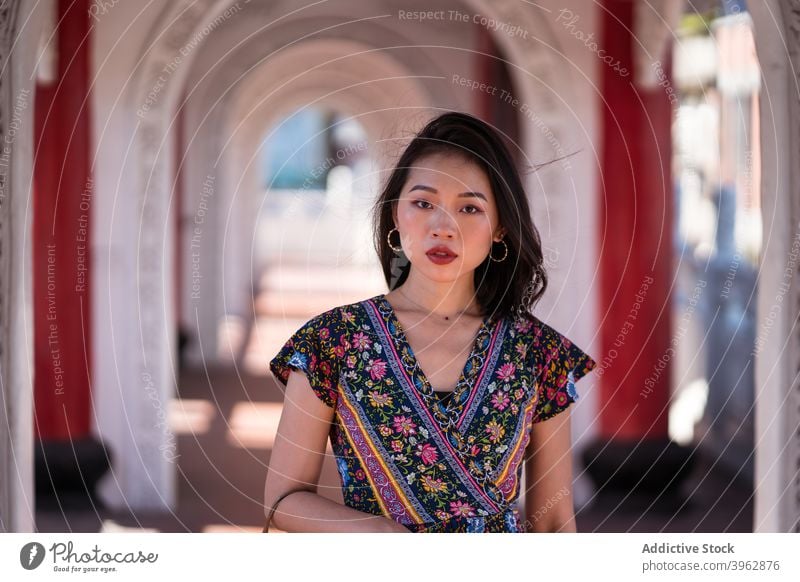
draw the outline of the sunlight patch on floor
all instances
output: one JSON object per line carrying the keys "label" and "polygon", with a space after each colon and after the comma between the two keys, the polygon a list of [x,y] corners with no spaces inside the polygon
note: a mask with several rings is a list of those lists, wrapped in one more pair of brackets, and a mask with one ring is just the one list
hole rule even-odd
{"label": "sunlight patch on floor", "polygon": [[228,429],[226,433],[226,441],[232,446],[249,449],[272,449],[283,405],[280,403],[263,403],[242,401],[235,404],[230,413]]}
{"label": "sunlight patch on floor", "polygon": [[171,400],[169,407],[169,421],[172,431],[176,434],[182,434],[199,435],[206,434],[209,430],[211,423],[216,416],[216,408],[210,401],[203,399],[184,399],[176,398]]}

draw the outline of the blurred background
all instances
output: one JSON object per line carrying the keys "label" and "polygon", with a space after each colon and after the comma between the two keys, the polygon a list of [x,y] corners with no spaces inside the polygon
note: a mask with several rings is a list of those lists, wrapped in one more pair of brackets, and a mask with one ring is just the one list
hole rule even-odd
{"label": "blurred background", "polygon": [[[370,211],[394,159],[425,121],[447,109],[477,114],[504,134],[521,168],[536,225],[542,235],[551,283],[535,313],[593,356],[599,366],[577,386],[582,399],[572,407],[576,514],[579,531],[800,531],[800,336],[797,325],[800,308],[800,6],[788,0],[410,1],[153,0],[147,4],[114,0],[21,0],[4,2],[0,15],[3,67],[0,79],[0,265],[2,417],[0,421],[0,531],[260,531],[264,479],[283,401],[267,364],[295,329],[323,310],[386,292],[371,236]],[[326,458],[318,493],[342,502],[334,459]]]}

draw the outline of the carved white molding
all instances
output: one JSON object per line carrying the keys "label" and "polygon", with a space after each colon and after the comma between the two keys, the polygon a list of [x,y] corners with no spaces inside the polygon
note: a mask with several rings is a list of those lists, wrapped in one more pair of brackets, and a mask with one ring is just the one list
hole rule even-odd
{"label": "carved white molding", "polygon": [[0,7],[0,60],[4,64],[0,73],[0,142],[9,154],[2,159],[0,201],[0,390],[2,394],[0,398],[0,531],[31,532],[35,529],[33,484],[33,417],[31,267],[29,238],[30,234],[29,196],[32,178],[33,142],[33,74],[37,42],[41,27],[43,5],[49,3],[32,0],[13,0]]}
{"label": "carved white molding", "polygon": [[[8,172],[8,161],[4,161],[3,171],[0,175],[0,367],[4,381],[7,369],[8,347],[11,343],[9,335],[9,311],[8,300],[10,288],[10,261],[9,252],[12,242],[10,238],[10,185],[12,176]],[[19,2],[13,2],[0,9],[0,58],[5,63],[10,57],[10,51],[15,29],[15,14],[19,6]],[[13,106],[10,75],[5,73],[0,79],[0,143],[5,143],[10,115]],[[10,389],[8,382],[3,381],[4,390]],[[4,73],[9,68],[4,66]],[[5,432],[0,437],[5,437]]]}
{"label": "carved white molding", "polygon": [[[785,435],[787,440],[786,473],[786,482],[788,493],[786,502],[787,508],[783,530],[800,534],[800,329],[796,319],[800,311],[800,258],[796,258],[792,286],[786,301],[786,316],[791,323],[787,346],[789,361],[787,396]],[[781,8],[792,75],[790,86],[789,110],[790,144],[790,214],[793,238],[787,241],[791,253],[795,236],[800,236],[800,90],[800,4],[795,0],[781,0]]]}
{"label": "carved white molding", "polygon": [[762,212],[764,239],[759,273],[755,370],[756,387],[754,528],[756,532],[800,532],[800,401],[798,375],[800,371],[800,332],[796,320],[800,307],[800,260],[792,257],[792,248],[800,233],[800,94],[798,90],[800,65],[800,7],[795,0],[764,0],[748,4],[754,23],[754,35],[762,74],[764,79],[760,109],[762,164]]}
{"label": "carved white molding", "polygon": [[[0,389],[3,393],[0,402],[0,466],[3,470],[3,475],[14,476],[17,472],[14,467],[13,431],[13,387],[9,372],[10,358],[9,347],[12,343],[10,322],[11,310],[9,303],[12,273],[10,258],[10,251],[12,243],[10,233],[10,199],[9,192],[11,176],[6,170],[0,177]],[[9,58],[10,44],[15,26],[14,14],[20,2],[13,2],[0,10],[0,58],[4,63]],[[11,531],[14,502],[13,489],[9,479],[3,478],[0,482],[0,531]],[[4,67],[3,74],[0,78],[0,143],[5,143],[9,113],[11,106],[11,96],[8,67]]]}
{"label": "carved white molding", "polygon": [[[177,501],[174,438],[162,418],[175,392],[176,357],[173,290],[174,280],[173,255],[165,250],[172,248],[172,228],[169,207],[174,169],[173,150],[175,105],[190,62],[205,34],[203,26],[213,21],[228,3],[212,0],[169,2],[144,48],[148,51],[140,69],[131,98],[131,107],[141,118],[137,135],[136,152],[139,161],[138,212],[135,219],[141,226],[137,248],[138,266],[136,278],[139,333],[133,355],[137,371],[135,377],[120,379],[130,436],[137,449],[134,455],[128,452],[118,455],[119,470],[117,480],[120,495],[109,500],[112,504],[140,509],[174,509]],[[129,305],[112,305],[112,309],[131,310]],[[174,67],[175,58],[181,59],[180,66]]]}

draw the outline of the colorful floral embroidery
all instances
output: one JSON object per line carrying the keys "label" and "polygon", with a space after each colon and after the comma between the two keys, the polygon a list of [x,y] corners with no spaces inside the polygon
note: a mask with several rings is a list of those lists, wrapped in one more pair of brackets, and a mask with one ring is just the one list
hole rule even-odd
{"label": "colorful floral embroidery", "polygon": [[292,368],[305,373],[316,396],[336,410],[330,433],[346,505],[361,511],[389,516],[413,531],[520,531],[517,508],[524,450],[529,441],[532,425],[560,413],[579,397],[574,383],[596,366],[594,360],[558,332],[534,317],[485,319],[453,393],[437,394],[425,378],[392,308],[383,294],[363,301],[334,308],[314,317],[295,332],[269,364],[271,371],[285,385]]}

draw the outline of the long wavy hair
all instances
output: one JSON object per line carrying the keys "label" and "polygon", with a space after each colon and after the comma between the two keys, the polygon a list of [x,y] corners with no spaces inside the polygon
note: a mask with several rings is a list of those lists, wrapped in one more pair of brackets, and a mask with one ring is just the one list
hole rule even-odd
{"label": "long wavy hair", "polygon": [[[387,237],[395,227],[393,215],[410,170],[421,157],[442,153],[456,155],[477,164],[487,174],[498,211],[499,221],[506,231],[504,239],[508,247],[508,254],[502,262],[491,261],[489,256],[474,270],[474,283],[478,302],[486,314],[499,315],[527,315],[544,293],[548,280],[544,265],[543,251],[539,233],[533,223],[527,198],[517,167],[499,132],[483,121],[471,115],[458,112],[447,112],[434,118],[414,137],[405,149],[390,174],[374,207],[372,216],[374,243],[388,287],[391,291],[405,282],[412,266],[404,253],[397,254],[388,246]],[[502,243],[493,243],[490,256],[501,257],[504,251]]]}

